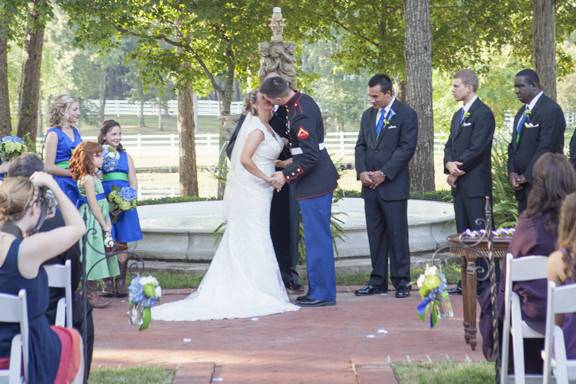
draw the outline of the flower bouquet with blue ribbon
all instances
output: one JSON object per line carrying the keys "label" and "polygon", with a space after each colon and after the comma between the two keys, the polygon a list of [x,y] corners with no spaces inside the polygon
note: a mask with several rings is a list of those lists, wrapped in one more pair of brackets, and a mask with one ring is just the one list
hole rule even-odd
{"label": "flower bouquet with blue ribbon", "polygon": [[107,172],[111,172],[115,170],[117,166],[120,159],[120,153],[113,147],[109,145],[105,144],[101,147],[103,147],[103,163],[102,167],[103,171]]}
{"label": "flower bouquet with blue ribbon", "polygon": [[15,136],[5,136],[0,139],[0,161],[5,162],[10,161],[27,151],[27,146],[23,139],[19,137]]}
{"label": "flower bouquet with blue ribbon", "polygon": [[138,326],[140,331],[144,331],[149,327],[151,320],[151,308],[156,305],[157,305],[162,295],[162,289],[157,279],[152,276],[141,276],[137,275],[132,280],[128,289],[129,291],[129,302],[130,306],[129,313],[129,321],[131,325]]}
{"label": "flower bouquet with blue ribbon", "polygon": [[447,285],[445,276],[439,268],[435,266],[431,266],[427,265],[424,273],[420,275],[417,280],[417,284],[422,301],[417,306],[418,317],[424,322],[428,316],[430,328],[436,327],[440,319],[453,317],[454,315],[447,289]]}
{"label": "flower bouquet with blue ribbon", "polygon": [[132,187],[128,186],[120,188],[118,187],[113,187],[112,191],[108,195],[108,200],[110,203],[110,211],[112,215],[112,221],[117,222],[119,216],[123,211],[127,211],[137,207],[137,191]]}

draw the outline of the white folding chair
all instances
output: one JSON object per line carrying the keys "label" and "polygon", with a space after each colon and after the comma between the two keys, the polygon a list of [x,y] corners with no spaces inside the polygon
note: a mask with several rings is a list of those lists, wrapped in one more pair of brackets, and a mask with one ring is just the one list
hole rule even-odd
{"label": "white folding chair", "polygon": [[[521,311],[520,298],[512,289],[514,282],[518,282],[546,278],[547,256],[529,256],[518,258],[514,258],[509,252],[506,257],[505,311],[502,340],[502,351],[500,379],[501,384],[507,383],[509,379],[508,370],[508,363],[510,336],[512,333],[514,372],[514,384],[524,384],[526,380],[524,361],[524,350],[523,339],[528,338],[544,338],[544,335],[536,331],[530,327],[522,320]],[[532,375],[527,375],[532,379]]]}
{"label": "white folding chair", "polygon": [[[20,333],[13,337],[11,344],[10,359],[9,370],[0,370],[0,383],[13,384],[28,383],[29,342],[29,335],[27,307],[26,291],[23,289],[19,291],[18,295],[0,294],[0,322],[7,323],[19,323],[20,327]],[[22,367],[24,372],[24,377],[22,377]]]}
{"label": "white folding chair", "polygon": [[48,283],[49,287],[58,288],[65,288],[65,297],[58,300],[55,325],[61,326],[65,326],[69,328],[73,328],[73,319],[71,277],[71,261],[67,259],[65,265],[45,265],[44,267],[48,277]]}
{"label": "white folding chair", "polygon": [[572,284],[559,287],[553,282],[548,282],[548,291],[546,325],[544,358],[544,378],[543,383],[548,384],[551,380],[551,373],[553,373],[556,383],[561,384],[567,384],[576,380],[576,360],[567,360],[563,330],[555,324],[555,318],[557,314],[564,314],[576,312],[576,284]]}

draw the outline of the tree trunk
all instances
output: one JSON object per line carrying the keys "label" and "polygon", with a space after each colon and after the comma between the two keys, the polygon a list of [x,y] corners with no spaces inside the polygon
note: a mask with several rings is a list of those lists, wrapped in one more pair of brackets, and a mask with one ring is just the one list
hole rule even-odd
{"label": "tree trunk", "polygon": [[180,189],[181,195],[186,196],[198,196],[198,183],[196,159],[195,144],[194,103],[193,105],[192,90],[190,86],[178,90],[178,129],[180,137],[179,175]]}
{"label": "tree trunk", "polygon": [[142,81],[138,80],[137,85],[137,94],[139,102],[139,106],[138,125],[140,129],[141,129],[145,127],[144,109],[144,93]]}
{"label": "tree trunk", "polygon": [[8,52],[8,39],[0,33],[0,136],[5,136],[11,134],[11,124],[10,101],[9,94],[8,71],[8,62],[7,58]]}
{"label": "tree trunk", "polygon": [[[158,107],[158,122],[159,130],[162,131],[164,130],[163,113],[163,109],[162,102],[160,98],[157,99]],[[195,126],[195,122],[193,121],[194,126]]]}
{"label": "tree trunk", "polygon": [[99,119],[100,123],[102,123],[105,119],[105,110],[106,106],[107,88],[108,71],[107,67],[104,71],[103,77],[101,82],[99,91],[100,97]]}
{"label": "tree trunk", "polygon": [[432,40],[430,18],[429,0],[404,0],[404,15],[406,28],[405,33],[406,88],[406,102],[417,111],[419,128],[417,145],[414,157],[411,162],[411,191],[434,191],[433,125],[432,104]]}
{"label": "tree trunk", "polygon": [[19,93],[20,104],[19,111],[19,119],[17,129],[17,135],[26,139],[33,148],[29,148],[34,151],[38,128],[38,115],[41,67],[45,22],[38,8],[46,5],[44,1],[40,0],[29,4],[27,27],[25,38],[24,57],[22,68],[22,74]]}
{"label": "tree trunk", "polygon": [[556,49],[555,34],[555,0],[533,0],[533,55],[536,71],[539,75],[541,84],[545,93],[555,100],[557,95],[556,84]]}
{"label": "tree trunk", "polygon": [[219,96],[220,100],[220,120],[219,143],[220,153],[219,151],[218,170],[217,176],[218,182],[218,188],[217,195],[218,199],[223,199],[227,175],[227,159],[225,151],[226,146],[234,128],[234,117],[230,115],[231,105],[234,89],[234,71],[235,67],[232,62],[228,67],[228,72],[225,79],[224,90]]}

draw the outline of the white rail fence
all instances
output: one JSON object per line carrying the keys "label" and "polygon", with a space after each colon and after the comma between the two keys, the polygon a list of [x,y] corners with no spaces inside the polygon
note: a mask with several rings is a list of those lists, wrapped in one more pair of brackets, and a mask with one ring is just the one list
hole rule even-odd
{"label": "white rail fence", "polygon": [[[141,108],[140,102],[125,100],[106,100],[105,107],[105,115],[112,116],[139,116]],[[158,102],[152,101],[143,103],[142,113],[146,116],[156,116],[161,112],[172,116],[176,116],[178,111],[178,104],[176,100],[169,100],[165,106],[161,106]],[[210,100],[198,100],[194,103],[198,116],[214,116],[216,117],[220,115],[220,106],[218,101]],[[91,111],[98,111],[100,107],[100,100],[93,99],[84,100],[84,105],[88,104]],[[242,111],[243,102],[231,102],[231,114],[240,114]]]}

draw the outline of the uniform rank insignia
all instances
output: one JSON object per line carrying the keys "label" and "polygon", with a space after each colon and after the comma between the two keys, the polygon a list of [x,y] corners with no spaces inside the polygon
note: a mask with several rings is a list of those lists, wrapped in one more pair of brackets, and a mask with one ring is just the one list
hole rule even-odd
{"label": "uniform rank insignia", "polygon": [[304,140],[308,139],[309,135],[310,135],[308,131],[302,127],[300,127],[298,131],[297,136],[299,140]]}

